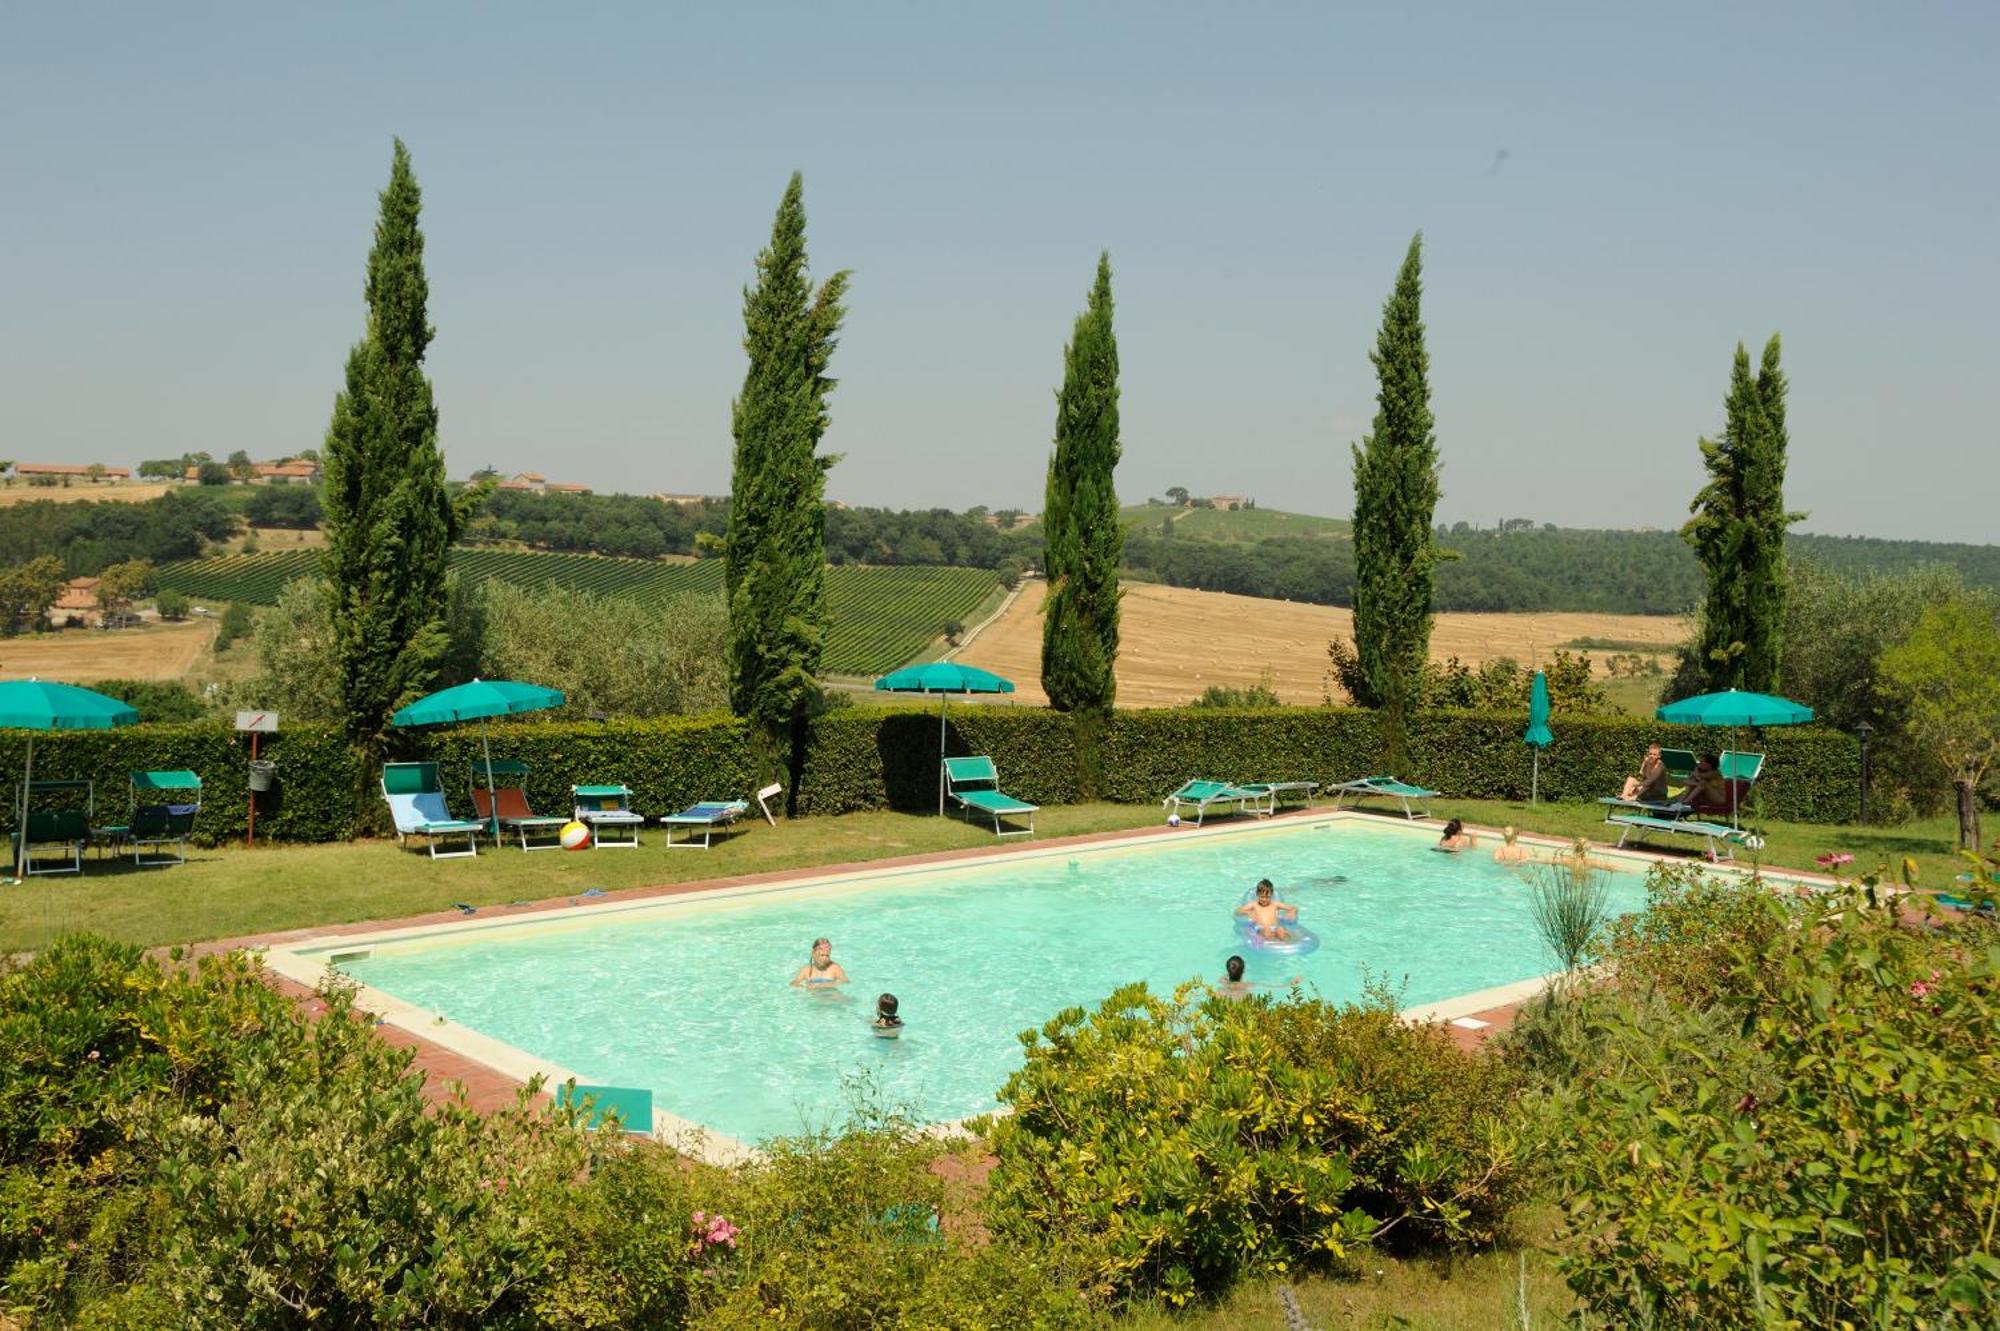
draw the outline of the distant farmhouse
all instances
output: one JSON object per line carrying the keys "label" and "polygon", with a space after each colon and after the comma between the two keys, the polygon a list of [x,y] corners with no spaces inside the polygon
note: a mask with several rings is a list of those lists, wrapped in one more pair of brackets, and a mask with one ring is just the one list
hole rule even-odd
{"label": "distant farmhouse", "polygon": [[[250,474],[245,480],[253,484],[281,485],[294,484],[312,485],[320,481],[321,467],[315,461],[293,460],[254,462]],[[200,466],[189,466],[184,472],[183,479],[189,482],[199,482]]]}
{"label": "distant farmhouse", "polygon": [[35,483],[38,478],[47,478],[40,483],[66,483],[69,479],[80,478],[93,481],[130,481],[131,469],[97,464],[34,463],[17,463],[13,470],[16,477]]}
{"label": "distant farmhouse", "polygon": [[97,595],[100,578],[87,576],[69,579],[50,608],[50,617],[59,623],[68,618],[74,618],[84,625],[93,626],[101,621],[101,610]]}
{"label": "distant farmhouse", "polygon": [[565,494],[592,494],[591,487],[580,483],[549,482],[543,474],[535,472],[522,472],[509,479],[500,481],[497,486],[499,490],[519,492]]}
{"label": "distant farmhouse", "polygon": [[650,497],[657,501],[664,503],[685,505],[705,503],[709,497],[698,494],[655,492]]}

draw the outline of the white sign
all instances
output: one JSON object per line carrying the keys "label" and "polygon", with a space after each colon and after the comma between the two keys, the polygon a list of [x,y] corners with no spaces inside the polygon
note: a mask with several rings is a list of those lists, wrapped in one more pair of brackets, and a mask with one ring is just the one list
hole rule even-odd
{"label": "white sign", "polygon": [[237,711],[235,721],[235,729],[240,732],[274,733],[278,731],[278,716],[277,712],[257,711]]}

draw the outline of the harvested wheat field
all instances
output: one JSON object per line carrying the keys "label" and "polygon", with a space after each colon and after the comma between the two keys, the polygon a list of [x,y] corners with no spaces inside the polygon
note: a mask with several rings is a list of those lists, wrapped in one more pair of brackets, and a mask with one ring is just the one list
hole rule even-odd
{"label": "harvested wheat field", "polygon": [[[1165,706],[1189,703],[1211,684],[1242,686],[1258,683],[1268,669],[1272,688],[1287,702],[1305,704],[1323,700],[1329,639],[1352,636],[1352,614],[1344,609],[1129,582],[1125,584],[1117,697],[1121,706]],[[1439,659],[1455,656],[1472,665],[1501,655],[1524,661],[1580,637],[1660,644],[1663,651],[1685,637],[1686,621],[1670,617],[1576,613],[1444,613],[1437,616],[1432,638],[1432,654]],[[1032,581],[999,619],[978,634],[955,658],[996,672],[1016,682],[1019,701],[1040,703],[1041,606],[1047,585]]]}
{"label": "harvested wheat field", "polygon": [[189,673],[214,635],[215,626],[212,622],[190,621],[107,631],[93,628],[68,629],[58,632],[0,640],[0,680],[34,677],[78,683],[104,679],[175,680]]}
{"label": "harvested wheat field", "polygon": [[0,507],[39,501],[61,502],[110,501],[140,503],[162,498],[170,488],[166,483],[112,483],[92,484],[80,480],[69,486],[32,486],[18,483],[0,486]]}

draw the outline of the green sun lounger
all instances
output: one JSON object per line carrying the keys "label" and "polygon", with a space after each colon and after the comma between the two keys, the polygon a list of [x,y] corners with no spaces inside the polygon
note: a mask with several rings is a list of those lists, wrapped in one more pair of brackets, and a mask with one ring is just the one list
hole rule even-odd
{"label": "green sun lounger", "polygon": [[[436,762],[404,762],[384,764],[381,776],[381,790],[391,812],[399,842],[405,842],[412,837],[424,837],[431,859],[477,856],[477,836],[487,827],[483,822],[454,819],[447,808]],[[454,841],[463,836],[466,849],[439,852],[439,841]]]}
{"label": "green sun lounger", "polygon": [[[713,834],[720,829],[727,829],[749,810],[748,800],[699,802],[679,812],[660,816],[657,821],[665,829],[668,848],[711,848]],[[676,827],[686,829],[686,837],[676,842],[673,833]],[[702,836],[698,844],[693,838],[697,831]]]}
{"label": "green sun lounger", "polygon": [[1235,807],[1229,812],[1268,815],[1275,810],[1276,794],[1269,786],[1242,785],[1210,779],[1191,779],[1162,800],[1171,816],[1178,817],[1184,804],[1195,809],[1197,826],[1201,825],[1207,812],[1214,808]]}
{"label": "green sun lounger", "polygon": [[[24,865],[26,876],[82,873],[84,848],[92,841],[92,821],[94,814],[94,786],[89,780],[34,780],[23,795],[19,782],[15,787],[16,809],[25,800],[29,805],[26,821]],[[59,807],[33,808],[35,798],[52,796],[62,802]],[[11,873],[14,854],[21,853],[22,834],[17,831],[11,841],[9,867]],[[37,856],[38,846],[45,852]]]}
{"label": "green sun lounger", "polygon": [[1632,839],[1643,840],[1652,833],[1699,838],[1705,843],[1706,853],[1713,860],[1733,859],[1733,846],[1741,845],[1752,850],[1762,847],[1762,839],[1739,828],[1699,819],[1658,817],[1644,814],[1627,814],[1607,817],[1606,822],[1623,828],[1618,846],[1622,848]]}
{"label": "green sun lounger", "polygon": [[1401,781],[1392,776],[1377,775],[1332,785],[1327,788],[1335,796],[1335,808],[1343,808],[1350,799],[1355,803],[1367,798],[1385,798],[1398,800],[1406,819],[1413,820],[1420,816],[1412,807],[1413,801],[1421,807],[1421,817],[1431,817],[1427,801],[1439,797],[1440,792]]}
{"label": "green sun lounger", "polygon": [[186,863],[186,846],[201,805],[202,781],[196,773],[184,769],[130,773],[133,810],[120,841],[131,849],[134,864],[141,867],[162,867]]}
{"label": "green sun lounger", "polygon": [[[1033,836],[1033,815],[1039,810],[1037,806],[1005,794],[998,789],[997,769],[989,756],[944,758],[943,765],[947,794],[969,818],[975,813],[991,817],[997,838],[1012,835]],[[1019,821],[1024,818],[1028,826],[1009,830],[1003,827],[1003,820]]]}

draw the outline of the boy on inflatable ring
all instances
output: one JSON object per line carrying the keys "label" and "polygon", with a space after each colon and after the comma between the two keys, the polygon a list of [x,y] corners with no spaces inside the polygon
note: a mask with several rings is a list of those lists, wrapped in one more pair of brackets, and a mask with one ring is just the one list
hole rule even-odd
{"label": "boy on inflatable ring", "polygon": [[1296,907],[1276,898],[1273,885],[1269,879],[1261,879],[1255,887],[1255,899],[1238,907],[1235,913],[1245,918],[1248,930],[1260,939],[1283,942],[1292,939],[1292,931],[1282,922],[1287,919],[1296,922],[1298,912]]}

